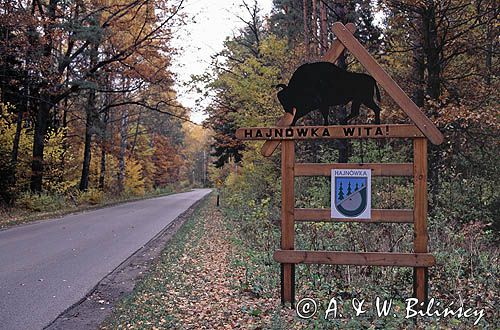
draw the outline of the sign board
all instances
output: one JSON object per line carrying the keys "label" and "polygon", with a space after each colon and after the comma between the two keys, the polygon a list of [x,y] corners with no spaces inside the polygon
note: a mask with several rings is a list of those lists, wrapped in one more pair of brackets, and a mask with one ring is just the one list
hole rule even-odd
{"label": "sign board", "polygon": [[[295,298],[295,265],[300,263],[313,264],[365,265],[378,266],[405,266],[414,267],[413,291],[421,306],[427,305],[428,289],[428,267],[435,265],[435,259],[428,251],[427,210],[427,140],[440,145],[443,141],[443,136],[430,119],[426,117],[404,92],[382,68],[353,35],[356,27],[351,23],[344,26],[341,22],[335,22],[332,27],[337,38],[322,60],[335,62],[346,48],[376,80],[412,120],[415,125],[351,125],[329,126],[290,126],[295,114],[285,113],[274,127],[250,127],[237,129],[235,135],[240,140],[261,140],[265,141],[260,153],[266,157],[271,156],[278,145],[282,143],[281,156],[282,195],[281,216],[281,249],[275,252],[273,259],[281,263],[281,295],[282,303],[289,302],[294,306]],[[365,222],[414,223],[413,253],[329,251],[307,251],[295,250],[295,221],[330,222]],[[296,163],[295,144],[297,140],[322,139],[376,139],[397,138],[412,138],[414,162],[410,163],[402,163],[338,164]],[[371,174],[375,176],[404,176],[413,177],[414,195],[413,209],[375,209],[371,210]],[[295,208],[294,176],[328,176],[332,177],[331,209]]]}
{"label": "sign board", "polygon": [[332,169],[331,174],[332,183],[331,196],[331,218],[337,218],[362,219],[371,219],[371,170],[367,169]]}

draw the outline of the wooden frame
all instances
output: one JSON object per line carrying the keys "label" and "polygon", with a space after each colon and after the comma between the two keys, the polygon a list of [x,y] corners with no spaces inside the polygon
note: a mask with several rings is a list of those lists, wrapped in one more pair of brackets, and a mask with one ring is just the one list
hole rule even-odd
{"label": "wooden frame", "polygon": [[[320,59],[323,61],[327,61],[335,63],[338,59],[343,53],[345,49],[344,45],[337,39],[333,41],[332,45],[325,55]],[[261,154],[266,157],[271,156],[279,144],[281,142],[274,140],[265,142],[261,150]],[[286,127],[291,125],[295,112],[292,114],[286,113],[276,122],[276,126],[281,127]],[[346,28],[353,34],[356,30],[356,26],[352,23],[346,24]]]}
{"label": "wooden frame", "polygon": [[[274,253],[274,259],[281,264],[281,295],[282,303],[290,302],[293,306],[295,299],[295,263],[318,264],[386,266],[414,267],[414,296],[422,303],[426,304],[428,291],[428,267],[435,265],[435,259],[428,251],[427,212],[427,139],[436,144],[443,143],[443,136],[435,126],[418,108],[352,35],[356,28],[353,24],[334,23],[333,28],[337,38],[322,60],[335,62],[343,52],[347,48],[373,76],[402,109],[407,113],[415,125],[356,125],[334,126],[310,126],[290,127],[294,114],[285,113],[278,121],[275,127],[263,127],[241,128],[236,131],[236,137],[242,140],[265,140],[261,154],[269,158],[281,142],[282,201],[281,214],[281,249]],[[350,169],[348,168],[371,169],[373,176],[393,177],[391,176],[413,177],[414,191],[414,209],[371,209],[372,219],[332,219],[330,209],[295,208],[294,178],[302,176],[331,176],[331,169]],[[295,229],[295,222],[353,222],[376,223],[402,223],[413,224],[414,232],[413,253],[363,252],[335,251],[298,251],[294,249]],[[295,163],[295,140],[326,139],[364,139],[367,138],[408,138],[413,140],[413,163],[331,164]]]}
{"label": "wooden frame", "polygon": [[[281,223],[281,250],[293,250],[294,248],[295,229],[294,222],[294,201],[295,203],[294,185],[295,141],[283,141],[282,144],[281,163],[282,177],[282,192]],[[282,263],[281,270],[282,268],[282,303],[289,302],[294,302],[295,298],[295,280],[294,276],[295,272],[295,267],[293,263]]]}
{"label": "wooden frame", "polygon": [[[413,139],[414,169],[414,242],[414,251],[417,253],[426,253],[428,244],[427,219],[428,198],[427,193],[427,140],[423,138]],[[428,270],[424,267],[414,268],[414,291],[416,298],[420,301],[426,302],[428,294]]]}
{"label": "wooden frame", "polygon": [[[281,234],[281,249],[274,254],[274,260],[281,263],[281,274],[282,303],[290,302],[293,306],[295,302],[295,264],[300,263],[351,265],[386,266],[414,267],[414,296],[421,302],[427,303],[428,289],[428,267],[435,265],[435,259],[427,250],[428,241],[427,224],[427,139],[423,137],[414,137],[413,141],[414,151],[414,163],[334,164],[311,164],[295,163],[295,140],[283,140],[281,156],[282,164],[282,211]],[[414,187],[414,209],[372,209],[372,219],[339,219],[331,218],[330,209],[307,209],[294,207],[294,178],[301,176],[329,176],[332,168],[351,168],[372,169],[373,176],[400,176],[413,177]],[[360,252],[336,251],[300,251],[294,250],[295,222],[353,222],[376,223],[406,223],[414,225],[414,253]]]}

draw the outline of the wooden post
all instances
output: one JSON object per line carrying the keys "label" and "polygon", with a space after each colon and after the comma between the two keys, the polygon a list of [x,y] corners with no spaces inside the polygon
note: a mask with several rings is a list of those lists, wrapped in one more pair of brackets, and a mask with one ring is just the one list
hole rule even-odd
{"label": "wooden post", "polygon": [[[282,179],[282,197],[281,220],[281,250],[294,250],[294,174],[295,152],[295,141],[282,141],[281,159]],[[281,266],[281,296],[282,304],[289,302],[293,305],[295,302],[295,265],[290,263],[283,263]]]}
{"label": "wooden post", "polygon": [[[413,138],[414,160],[414,253],[428,253],[427,213],[428,209],[427,184],[427,138]],[[427,267],[414,267],[414,296],[419,300],[419,304],[427,305],[428,285],[428,276]]]}

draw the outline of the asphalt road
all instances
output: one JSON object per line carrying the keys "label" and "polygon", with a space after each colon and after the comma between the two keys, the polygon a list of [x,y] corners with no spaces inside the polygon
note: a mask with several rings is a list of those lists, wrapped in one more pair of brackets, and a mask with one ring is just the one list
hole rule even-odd
{"label": "asphalt road", "polygon": [[0,329],[13,330],[41,329],[50,323],[62,312],[82,298],[103,278],[136,251],[150,240],[177,217],[197,201],[210,192],[210,189],[199,189],[190,192],[128,203],[87,212],[69,215],[59,219],[48,220],[0,231]]}

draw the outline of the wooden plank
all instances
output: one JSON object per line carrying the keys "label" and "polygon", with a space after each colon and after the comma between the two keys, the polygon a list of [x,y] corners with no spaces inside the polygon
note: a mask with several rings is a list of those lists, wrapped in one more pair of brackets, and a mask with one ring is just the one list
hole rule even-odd
{"label": "wooden plank", "polygon": [[[261,149],[261,153],[264,157],[268,157],[272,155],[277,147],[280,143],[280,141],[278,140],[269,140],[264,143],[264,144]],[[279,127],[286,127],[291,125],[295,113],[295,109],[294,109],[292,114],[286,113],[277,121],[276,126]]]}
{"label": "wooden plank", "polygon": [[331,218],[331,210],[329,209],[296,208],[294,213],[296,222],[352,222],[375,223],[413,223],[413,211],[406,209],[372,209],[371,213],[372,219],[339,219]]}
{"label": "wooden plank", "polygon": [[[322,61],[326,61],[330,62],[335,63],[338,59],[343,53],[345,49],[345,46],[337,39],[335,39],[332,44],[330,48],[321,58]],[[356,30],[356,26],[352,23],[348,23],[344,26],[353,34]]]}
{"label": "wooden plank", "polygon": [[[423,138],[418,138],[413,141],[414,163],[414,236],[414,251],[417,253],[424,253],[428,252],[427,211],[428,213],[427,178],[427,140]],[[427,272],[425,268],[414,268],[414,293],[419,302],[427,302]]]}
{"label": "wooden plank", "polygon": [[427,202],[428,199],[427,194],[427,141],[423,138],[414,139],[413,147],[414,157],[414,213],[415,225],[414,229],[415,233],[414,248],[415,252],[427,252],[428,239],[427,226],[427,213],[428,209]]}
{"label": "wooden plank", "polygon": [[295,176],[331,176],[331,169],[372,169],[372,176],[413,176],[413,163],[333,163],[329,164],[311,163],[295,163]]}
{"label": "wooden plank", "polygon": [[390,125],[356,125],[334,126],[309,126],[283,127],[264,127],[242,128],[236,130],[236,138],[243,140],[294,140],[317,139],[343,139],[376,138],[408,138],[423,137],[422,133],[415,125],[402,125],[392,124]]}
{"label": "wooden plank", "polygon": [[442,134],[432,122],[430,119],[425,116],[422,112],[388,74],[382,68],[376,61],[351,33],[350,33],[342,23],[336,22],[332,27],[335,35],[344,45],[348,49],[387,92],[432,143],[438,145],[442,143],[444,139]]}
{"label": "wooden plank", "polygon": [[[282,197],[281,220],[281,249],[286,250],[294,250],[294,245],[295,228],[294,223],[294,200],[295,202],[294,187],[295,143],[294,141],[283,141],[281,145],[282,146],[281,161],[282,183]],[[282,289],[282,303],[289,302],[293,304],[295,300],[294,293],[294,289],[295,285],[294,280],[294,268],[292,264],[289,263],[282,266]]]}
{"label": "wooden plank", "polygon": [[358,265],[381,266],[418,267],[428,267],[435,265],[435,258],[431,254],[425,253],[399,253],[377,252],[357,252],[335,251],[329,251],[277,250],[273,256],[274,260],[281,263],[288,263],[321,264],[344,265]]}
{"label": "wooden plank", "polygon": [[[335,39],[332,44],[332,45],[325,55],[322,58],[323,61],[329,61],[335,63],[342,54],[346,47],[337,39]],[[272,155],[277,147],[280,143],[280,141],[273,140],[269,140],[264,143],[261,149],[261,153],[264,157],[268,157]],[[293,120],[294,114],[285,113],[281,118],[277,121],[275,126],[281,127],[285,127],[290,126]],[[355,33],[356,27],[353,23],[347,23],[346,27],[351,33]]]}

